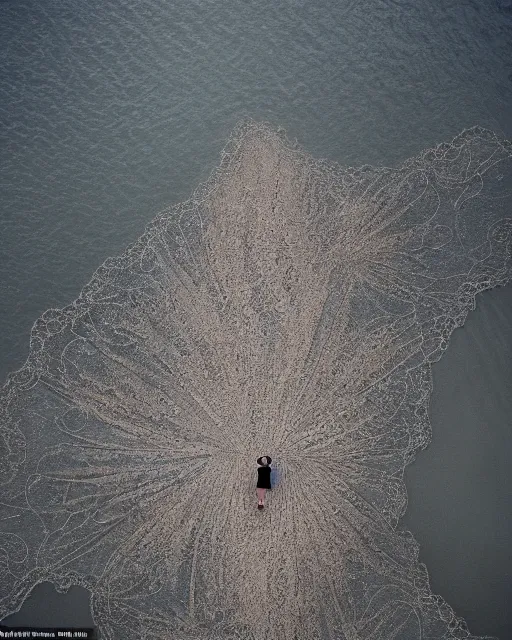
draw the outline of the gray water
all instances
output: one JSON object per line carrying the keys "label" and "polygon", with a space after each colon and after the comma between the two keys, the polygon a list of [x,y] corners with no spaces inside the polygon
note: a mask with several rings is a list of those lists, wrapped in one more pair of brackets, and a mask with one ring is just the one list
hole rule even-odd
{"label": "gray water", "polygon": [[[220,151],[235,123],[245,115],[281,126],[310,153],[349,165],[395,165],[477,123],[512,138],[511,94],[512,6],[509,2],[337,2],[141,2],[1,2],[0,7],[1,254],[0,378],[22,365],[27,355],[30,329],[35,319],[49,307],[62,307],[74,299],[100,263],[136,239],[159,210],[188,196],[218,163]],[[503,639],[512,635],[507,609],[510,591],[510,557],[495,552],[510,543],[509,496],[510,476],[487,473],[485,484],[470,478],[461,442],[470,427],[475,449],[481,448],[481,425],[494,421],[506,433],[486,431],[488,445],[502,461],[493,468],[506,468],[507,411],[500,402],[510,394],[510,369],[504,361],[473,359],[474,345],[500,345],[509,338],[510,304],[501,306],[508,319],[497,322],[498,310],[456,332],[447,355],[434,368],[434,395],[432,401],[433,443],[409,469],[410,505],[404,521],[420,542],[435,592],[440,593],[469,622],[472,633],[499,633]],[[475,395],[468,379],[488,382],[489,415],[451,419]],[[444,470],[446,482],[439,483],[439,454],[448,450],[444,436],[453,438],[452,452]],[[490,301],[509,300],[500,290],[481,297],[480,310]],[[474,529],[480,523],[482,532],[500,530],[500,539],[491,544]],[[31,599],[32,612],[43,606],[47,596],[38,586],[40,597]],[[474,325],[473,343],[458,344]],[[477,513],[480,517],[470,525],[461,515]],[[450,502],[445,486],[460,489]],[[449,390],[453,378],[460,384],[457,394]],[[478,364],[471,378],[461,373]],[[445,526],[449,512],[454,527]]]}
{"label": "gray water", "polygon": [[492,634],[504,639],[512,637],[512,560],[511,553],[512,513],[512,440],[510,431],[512,411],[512,285],[482,293],[463,328],[454,332],[448,352],[433,368],[433,394],[430,406],[433,435],[431,445],[405,470],[410,504],[401,524],[413,532],[420,545],[420,559],[428,567],[432,592],[441,594],[467,622],[472,633]]}

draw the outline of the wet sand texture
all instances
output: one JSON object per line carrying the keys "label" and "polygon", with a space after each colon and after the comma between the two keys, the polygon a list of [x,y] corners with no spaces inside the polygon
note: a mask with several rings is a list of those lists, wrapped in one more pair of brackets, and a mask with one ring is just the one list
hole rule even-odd
{"label": "wet sand texture", "polygon": [[[175,638],[314,639],[462,638],[466,626],[440,597],[431,594],[425,567],[418,562],[418,546],[411,534],[396,529],[407,503],[403,469],[431,439],[427,410],[431,387],[430,364],[442,356],[454,327],[462,325],[479,292],[504,283],[510,278],[510,146],[487,131],[474,129],[393,169],[349,169],[314,160],[268,126],[247,121],[237,128],[224,151],[219,169],[188,201],[161,214],[123,255],[106,260],[72,306],[46,312],[33,327],[28,364],[9,379],[2,400],[2,548],[1,618],[19,608],[34,584],[48,579],[64,589],[76,583],[92,590],[92,612],[104,638],[130,640]],[[279,461],[280,479],[263,512],[257,512],[255,459],[264,452]]]}

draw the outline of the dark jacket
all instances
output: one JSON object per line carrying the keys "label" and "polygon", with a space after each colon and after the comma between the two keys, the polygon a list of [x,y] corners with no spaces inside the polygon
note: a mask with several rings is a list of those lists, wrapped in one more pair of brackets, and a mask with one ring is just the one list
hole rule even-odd
{"label": "dark jacket", "polygon": [[271,483],[270,478],[271,470],[270,466],[262,466],[257,468],[258,474],[257,488],[271,489]]}

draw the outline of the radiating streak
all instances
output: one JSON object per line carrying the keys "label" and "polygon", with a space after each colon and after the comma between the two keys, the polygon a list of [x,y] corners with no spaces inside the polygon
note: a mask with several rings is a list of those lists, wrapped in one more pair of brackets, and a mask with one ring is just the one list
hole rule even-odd
{"label": "radiating streak", "polygon": [[[211,640],[230,637],[253,640],[389,640],[401,633],[410,639],[462,637],[466,632],[447,604],[430,593],[413,538],[395,530],[407,500],[403,468],[429,440],[430,362],[445,350],[450,335],[474,305],[474,293],[510,278],[509,228],[498,226],[510,209],[494,167],[510,169],[510,145],[477,128],[394,169],[367,167],[357,170],[314,161],[265,124],[241,124],[224,150],[220,167],[189,201],[161,214],[128,251],[99,268],[74,305],[47,313],[34,325],[30,360],[10,381],[2,410],[9,482],[4,504],[26,510],[0,519],[7,577],[0,587],[0,615],[16,607],[35,582],[59,576],[92,589],[93,614],[101,630],[127,638],[176,636],[177,640]],[[280,481],[266,496],[265,510],[256,510],[256,457],[271,454],[280,472]],[[20,539],[9,536],[20,521]]]}

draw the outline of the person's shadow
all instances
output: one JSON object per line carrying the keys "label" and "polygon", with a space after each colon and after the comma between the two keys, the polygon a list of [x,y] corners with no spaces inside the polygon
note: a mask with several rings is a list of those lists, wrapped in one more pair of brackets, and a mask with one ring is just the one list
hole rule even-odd
{"label": "person's shadow", "polygon": [[270,480],[272,489],[274,489],[279,483],[279,476],[280,476],[278,468],[272,465],[271,468]]}

